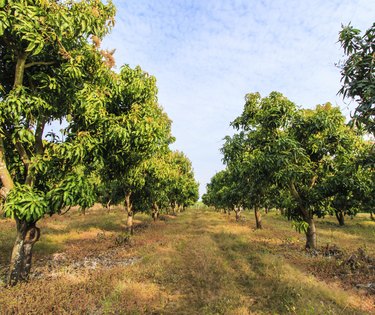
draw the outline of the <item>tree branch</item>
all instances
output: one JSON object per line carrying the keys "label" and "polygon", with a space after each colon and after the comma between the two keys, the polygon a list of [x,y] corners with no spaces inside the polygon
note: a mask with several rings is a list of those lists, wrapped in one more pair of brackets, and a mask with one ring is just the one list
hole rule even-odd
{"label": "tree branch", "polygon": [[22,161],[26,168],[27,173],[29,168],[30,162],[30,160],[28,155],[25,149],[22,144],[18,139],[15,144],[15,146],[20,156]]}
{"label": "tree branch", "polygon": [[304,218],[307,218],[308,216],[308,212],[305,208],[303,204],[303,201],[293,182],[292,181],[289,185],[290,190],[293,197],[297,202]]}
{"label": "tree branch", "polygon": [[57,62],[51,61],[46,62],[44,61],[34,61],[36,62],[31,62],[27,64],[25,64],[24,69],[29,68],[34,66],[45,65],[52,65],[56,63]]}
{"label": "tree branch", "polygon": [[58,212],[59,215],[63,215],[67,213],[71,208],[71,206],[68,206],[66,211],[64,208],[65,211],[63,212],[62,213],[60,209]]}
{"label": "tree branch", "polygon": [[[43,142],[42,141],[43,133],[46,121],[43,117],[42,119],[38,120],[36,129],[35,134],[35,142],[34,149],[35,155],[37,155],[42,156],[44,152]],[[25,183],[28,185],[33,185],[33,183],[35,179],[35,175],[33,174],[28,173],[26,179]]]}
{"label": "tree branch", "polygon": [[15,144],[15,146],[17,150],[26,169],[26,175],[25,184],[28,185],[32,186],[33,182],[33,178],[31,174],[29,172],[30,163],[30,159],[25,149],[22,144],[18,139]]}
{"label": "tree branch", "polygon": [[0,187],[0,196],[3,200],[7,200],[6,199],[8,192],[3,186],[1,189]]}
{"label": "tree branch", "polygon": [[315,184],[318,177],[316,174],[315,177],[314,175],[312,179],[309,187],[310,189],[313,188],[313,187]]}
{"label": "tree branch", "polygon": [[35,153],[38,155],[43,155],[44,151],[43,143],[42,140],[44,129],[46,122],[44,118],[42,118],[39,120],[38,121],[35,133]]}
{"label": "tree branch", "polygon": [[15,88],[19,87],[23,85],[23,81],[25,65],[27,57],[28,57],[28,53],[24,52],[23,52],[21,53],[20,53],[17,59],[16,67],[15,72],[15,76],[14,81],[13,88]]}

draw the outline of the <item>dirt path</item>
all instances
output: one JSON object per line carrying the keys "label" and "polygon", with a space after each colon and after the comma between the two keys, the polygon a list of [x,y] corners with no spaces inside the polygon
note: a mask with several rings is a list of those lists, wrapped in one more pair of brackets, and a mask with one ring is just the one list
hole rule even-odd
{"label": "dirt path", "polygon": [[[181,214],[176,218],[170,217],[156,223],[146,222],[144,227],[131,240],[116,244],[117,233],[103,230],[93,237],[65,246],[63,251],[49,256],[50,269],[44,269],[48,264],[43,260],[34,268],[42,273],[30,283],[19,287],[5,290],[0,294],[0,308],[4,314],[48,314],[52,313],[65,314],[365,314],[371,313],[371,300],[340,288],[338,284],[327,284],[304,272],[299,266],[285,258],[281,251],[277,252],[264,245],[264,236],[273,231],[252,231],[249,222],[236,223],[233,219],[218,213],[201,210],[191,210]],[[84,246],[79,252],[71,251],[80,244]],[[272,244],[272,234],[268,243]]]}

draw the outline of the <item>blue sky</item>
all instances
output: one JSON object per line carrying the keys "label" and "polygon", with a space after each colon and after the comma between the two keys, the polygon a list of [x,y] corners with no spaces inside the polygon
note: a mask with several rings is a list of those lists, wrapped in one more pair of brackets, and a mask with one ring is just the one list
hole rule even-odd
{"label": "blue sky", "polygon": [[115,55],[117,68],[126,63],[132,66],[140,65],[143,69],[157,78],[159,91],[159,102],[173,121],[172,132],[177,139],[173,147],[186,153],[192,162],[202,195],[211,177],[223,168],[220,151],[223,136],[234,133],[228,124],[241,113],[245,94],[258,91],[264,96],[275,90],[281,92],[291,100],[302,107],[311,107],[328,101],[339,106],[348,115],[355,104],[345,103],[336,94],[340,87],[340,73],[335,65],[342,57],[342,51],[337,41],[341,25],[350,23],[361,30],[369,28],[375,19],[375,5],[373,0],[310,1],[270,0],[258,1],[230,0],[114,0],[117,10],[116,24],[112,32],[103,43],[104,48],[117,48]]}

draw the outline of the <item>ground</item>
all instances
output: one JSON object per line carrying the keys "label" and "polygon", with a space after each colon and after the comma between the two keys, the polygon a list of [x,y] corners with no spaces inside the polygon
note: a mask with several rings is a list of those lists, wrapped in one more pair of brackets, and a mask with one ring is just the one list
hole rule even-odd
{"label": "ground", "polygon": [[[42,237],[35,247],[34,264],[30,282],[11,288],[0,288],[0,314],[368,314],[375,313],[374,293],[367,283],[375,283],[374,255],[375,224],[366,213],[348,221],[346,227],[339,227],[333,219],[317,221],[319,251],[311,253],[304,251],[304,236],[294,231],[290,222],[275,212],[263,216],[264,230],[254,230],[253,214],[247,212],[239,223],[234,217],[208,209],[190,209],[176,216],[162,216],[162,220],[154,223],[147,215],[137,214],[135,236],[129,237],[125,232],[125,214],[121,209],[105,210],[97,207],[82,215],[72,212],[65,215],[45,219],[40,223]],[[4,277],[14,236],[14,223],[10,220],[0,220],[0,272]]]}

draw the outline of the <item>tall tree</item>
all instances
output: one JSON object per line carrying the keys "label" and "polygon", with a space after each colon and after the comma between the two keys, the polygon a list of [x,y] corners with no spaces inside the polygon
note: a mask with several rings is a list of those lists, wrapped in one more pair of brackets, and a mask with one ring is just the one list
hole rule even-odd
{"label": "tall tree", "polygon": [[306,232],[306,248],[315,249],[317,245],[314,216],[322,216],[328,213],[327,202],[328,195],[324,195],[324,184],[327,177],[337,175],[337,166],[341,158],[350,154],[353,148],[354,131],[345,125],[345,120],[339,109],[328,104],[317,106],[315,110],[300,110],[291,102],[280,93],[273,92],[267,97],[263,98],[257,93],[247,95],[243,113],[232,124],[240,129],[242,134],[241,151],[241,166],[249,170],[247,178],[255,178],[254,182],[262,187],[247,186],[257,193],[253,195],[254,200],[268,200],[275,184],[289,194],[291,198],[285,196],[289,208],[286,214],[291,219],[298,222],[298,227]]}
{"label": "tall tree", "polygon": [[146,161],[154,155],[166,150],[169,144],[174,140],[171,134],[171,121],[157,102],[157,90],[155,77],[149,75],[139,67],[132,69],[128,66],[124,66],[121,70],[116,85],[116,89],[112,98],[108,105],[108,110],[111,117],[109,127],[112,131],[108,133],[104,141],[103,162],[101,174],[104,185],[108,185],[108,189],[114,189],[115,198],[112,193],[112,199],[124,202],[125,210],[127,214],[127,224],[131,234],[133,230],[134,202],[135,195],[145,184],[145,179],[143,175]]}
{"label": "tall tree", "polygon": [[[16,221],[17,235],[12,254],[8,282],[11,286],[28,277],[31,265],[32,247],[39,238],[40,231],[35,224],[46,214],[60,213],[62,209],[77,205],[84,207],[91,205],[94,200],[93,183],[90,179],[90,167],[83,166],[84,162],[95,162],[99,140],[87,127],[101,120],[100,109],[106,97],[106,85],[110,77],[108,68],[103,62],[103,56],[96,45],[88,42],[90,36],[97,42],[108,32],[113,23],[114,8],[111,3],[105,4],[98,0],[76,1],[68,3],[57,1],[19,1],[8,0],[0,2],[0,158],[1,197],[4,207],[5,214]],[[56,134],[51,133],[45,137],[44,130],[47,123],[67,119],[69,125],[65,130],[65,140],[61,141]]]}

